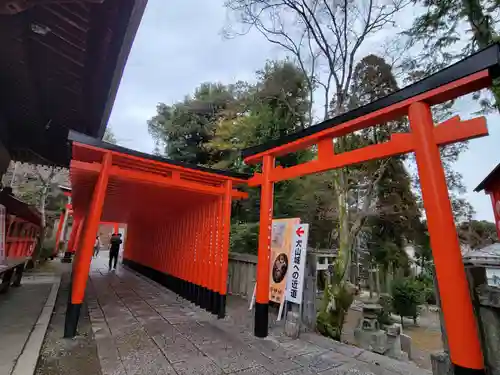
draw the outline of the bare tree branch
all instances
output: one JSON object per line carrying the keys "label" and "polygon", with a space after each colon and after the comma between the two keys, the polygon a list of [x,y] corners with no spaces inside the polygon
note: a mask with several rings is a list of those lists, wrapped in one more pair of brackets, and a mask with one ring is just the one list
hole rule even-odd
{"label": "bare tree branch", "polygon": [[[348,109],[352,82],[359,51],[367,39],[384,28],[393,26],[395,14],[412,0],[226,0],[226,7],[239,17],[239,22],[247,26],[256,28],[266,39],[292,55],[300,68],[309,79],[310,98],[312,104],[313,92],[316,88],[323,90],[324,108],[324,120],[330,115],[338,115]],[[353,171],[346,168],[337,169],[333,175],[335,194],[339,200],[332,199],[332,204],[321,214],[332,219],[338,229],[331,232],[329,237],[334,238],[338,232],[340,247],[347,247],[341,251],[350,252],[355,241],[373,207],[375,192],[387,166],[388,161],[375,162],[376,170],[363,170],[354,182],[350,177]],[[336,153],[346,151],[348,143],[345,136],[335,141]],[[356,197],[350,196],[353,184],[367,186],[363,189],[358,188]],[[376,93],[378,88],[371,88]],[[355,213],[353,217],[351,210]]]}

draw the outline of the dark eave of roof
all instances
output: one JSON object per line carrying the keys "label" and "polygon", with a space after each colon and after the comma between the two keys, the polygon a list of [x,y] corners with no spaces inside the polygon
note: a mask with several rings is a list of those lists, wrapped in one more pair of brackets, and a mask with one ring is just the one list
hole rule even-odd
{"label": "dark eave of roof", "polygon": [[496,181],[500,180],[500,162],[483,180],[474,190],[474,192],[479,192],[483,190],[488,190],[490,186],[490,184],[495,182]]}
{"label": "dark eave of roof", "polygon": [[14,160],[63,166],[69,165],[70,157],[67,145],[68,130],[73,130],[95,137],[102,137],[106,127],[131,46],[148,0],[92,0],[70,1],[47,0],[42,2],[19,2],[30,5],[12,14],[0,12],[0,138]]}
{"label": "dark eave of roof", "polygon": [[176,161],[159,156],[149,154],[130,149],[103,141],[96,138],[90,137],[83,134],[72,131],[71,130],[67,138],[71,141],[116,152],[141,158],[160,162],[185,168],[219,175],[234,178],[243,179],[245,180],[250,178],[250,175],[246,174],[223,170],[215,169],[182,162]]}
{"label": "dark eave of roof", "polygon": [[373,102],[320,123],[300,131],[266,143],[245,149],[242,152],[243,159],[252,156],[286,144],[311,135],[381,109],[390,106],[449,83],[471,75],[478,72],[488,69],[493,78],[500,76],[500,44],[494,44],[440,71],[426,78],[393,93]]}
{"label": "dark eave of roof", "polygon": [[134,0],[134,5],[130,13],[125,31],[123,35],[121,46],[118,53],[114,67],[111,82],[101,117],[97,138],[102,138],[104,135],[110,115],[112,110],[119,86],[127,60],[144,12],[148,0]]}

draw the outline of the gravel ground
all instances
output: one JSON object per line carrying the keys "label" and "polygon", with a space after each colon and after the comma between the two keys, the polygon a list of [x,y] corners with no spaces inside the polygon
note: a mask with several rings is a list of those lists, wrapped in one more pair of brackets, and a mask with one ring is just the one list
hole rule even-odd
{"label": "gravel ground", "polygon": [[97,349],[93,335],[92,328],[86,304],[82,306],[81,314],[79,324],[79,335],[73,339],[63,339],[66,306],[69,296],[71,264],[61,264],[59,259],[50,262],[50,267],[56,268],[62,275],[61,284],[56,302],[55,308],[46,334],[36,369],[36,375],[79,375],[84,374],[101,375],[101,369],[97,353]]}
{"label": "gravel ground", "polygon": [[[413,320],[405,318],[403,332],[412,338],[412,361],[422,368],[430,370],[432,368],[430,360],[430,355],[435,352],[442,351],[442,343],[439,318],[439,313],[436,311],[431,311],[424,309],[419,317],[417,321],[417,325],[414,325]],[[347,316],[344,326],[342,340],[354,346],[354,331],[362,315],[362,312],[350,309]],[[393,321],[399,323],[400,319],[399,316],[393,315]]]}

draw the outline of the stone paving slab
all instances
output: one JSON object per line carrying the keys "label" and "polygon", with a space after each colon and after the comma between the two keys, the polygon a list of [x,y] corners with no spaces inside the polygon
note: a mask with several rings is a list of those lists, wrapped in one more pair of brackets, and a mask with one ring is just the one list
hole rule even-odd
{"label": "stone paving slab", "polygon": [[0,374],[5,375],[11,374],[18,359],[22,354],[28,339],[32,331],[36,324],[52,288],[55,278],[51,275],[31,275],[27,274],[28,277],[23,277],[20,287],[13,287],[9,288],[8,292],[0,295]]}
{"label": "stone paving slab", "polygon": [[103,375],[168,374],[193,375],[197,374],[266,375],[308,375],[312,374],[329,375],[357,374],[376,375],[427,375],[431,372],[417,368],[414,364],[400,362],[324,338],[313,333],[302,334],[299,340],[289,339],[282,334],[282,327],[272,325],[271,335],[265,339],[257,339],[252,334],[252,317],[243,304],[235,311],[228,305],[228,318],[219,321],[211,314],[182,299],[162,286],[128,269],[121,267],[116,271],[108,271],[103,257],[93,261],[89,282],[88,305]]}

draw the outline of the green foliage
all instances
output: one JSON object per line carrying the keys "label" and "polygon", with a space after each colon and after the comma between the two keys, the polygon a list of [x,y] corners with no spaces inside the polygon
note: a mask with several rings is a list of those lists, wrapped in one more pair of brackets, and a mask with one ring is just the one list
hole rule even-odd
{"label": "green foliage", "polygon": [[[404,157],[393,157],[387,160],[382,160],[366,163],[360,167],[350,168],[349,173],[355,184],[364,183],[370,185],[377,180],[377,186],[373,194],[373,199],[376,203],[374,208],[375,214],[367,217],[365,223],[368,246],[372,261],[382,266],[386,271],[391,263],[397,268],[401,267],[408,268],[408,260],[404,248],[407,241],[414,240],[415,223],[419,221],[420,211],[412,187],[411,177],[404,164]],[[349,108],[355,108],[374,101],[397,90],[398,86],[390,65],[381,57],[374,55],[368,55],[359,62],[354,71]],[[406,121],[398,121],[385,124],[375,128],[365,129],[359,134],[352,134],[347,145],[349,149],[355,149],[362,146],[388,141],[394,132],[406,131],[408,127]],[[373,175],[377,170],[379,174],[376,180]]]}
{"label": "green foliage", "polygon": [[230,247],[230,252],[257,254],[258,245],[259,223],[236,223],[231,226]]}
{"label": "green foliage", "polygon": [[[350,167],[346,171],[349,189],[357,200],[350,200],[349,215],[354,222],[351,226],[351,245],[357,235],[358,239],[362,236],[370,255],[371,261],[380,264],[386,271],[391,264],[397,267],[408,267],[408,259],[404,250],[405,244],[413,239],[413,223],[418,220],[420,213],[412,187],[411,177],[404,164],[405,157],[394,157],[384,160],[378,160]],[[350,90],[348,109],[353,109],[372,102],[399,89],[391,67],[383,58],[375,55],[367,55],[355,67]],[[408,124],[404,119],[387,123],[352,134],[343,140],[347,151],[388,141],[394,132],[402,132],[408,130]]]}
{"label": "green foliage", "polygon": [[392,296],[389,294],[381,294],[379,298],[378,303],[382,308],[382,309],[377,318],[378,321],[381,326],[388,325],[392,324],[391,316],[393,300]]}
{"label": "green foliage", "polygon": [[481,248],[497,242],[498,240],[497,232],[495,224],[491,222],[483,220],[480,221],[476,220],[472,220],[468,221],[465,221],[457,225],[457,230],[460,242],[463,244],[467,244],[472,249],[479,249]]}
{"label": "green foliage", "polygon": [[423,295],[422,300],[426,303],[430,305],[436,305],[437,301],[436,300],[436,294],[433,276],[427,272],[423,272],[417,275],[416,279],[421,285]]}
{"label": "green foliage", "polygon": [[[232,169],[240,167],[239,153],[241,149],[263,143],[303,129],[308,120],[307,110],[309,106],[306,78],[302,72],[292,63],[288,61],[271,61],[266,64],[263,70],[257,71],[257,83],[253,85],[244,85],[240,83],[238,93],[220,115],[215,124],[213,136],[204,145],[207,150],[224,155],[223,162],[225,166]],[[296,164],[300,159],[312,157],[304,155],[303,151],[298,153],[276,159],[278,165],[285,166]]]}
{"label": "green foliage", "polygon": [[415,279],[409,278],[395,280],[392,285],[392,301],[393,311],[397,314],[401,316],[401,322],[403,325],[403,317],[412,317],[415,323],[418,315],[418,305],[423,302],[423,291],[421,283]]}
{"label": "green foliage", "polygon": [[[415,3],[419,3],[425,7],[425,12],[414,20],[413,25],[406,33],[410,38],[410,43],[417,46],[418,53],[408,59],[403,66],[413,74],[418,76],[431,74],[457,60],[465,57],[478,50],[486,47],[491,43],[498,40],[498,32],[495,28],[498,22],[498,12],[500,8],[500,3],[496,0],[414,0]],[[484,109],[499,109],[499,90],[498,85],[493,85],[492,92],[496,103],[491,104],[488,98],[479,93],[474,96],[480,103]]]}
{"label": "green foliage", "polygon": [[174,160],[201,165],[210,165],[215,163],[220,159],[220,155],[205,148],[205,144],[212,139],[216,125],[223,112],[236,100],[237,88],[217,83],[202,83],[195,91],[194,96],[188,96],[182,101],[171,106],[161,103],[157,107],[157,115],[148,121],[149,131],[156,143],[158,152]]}
{"label": "green foliage", "polygon": [[[197,88],[194,95],[186,97],[184,101],[168,106],[161,103],[157,109],[157,114],[148,122],[149,130],[157,145],[159,152],[175,160],[253,174],[255,168],[244,164],[240,155],[241,149],[268,141],[302,129],[308,121],[309,102],[305,75],[290,61],[272,61],[256,74],[257,81],[254,85],[241,82],[232,85],[206,83]],[[303,215],[310,200],[303,195],[304,189],[301,180],[278,182],[274,188],[275,198],[274,213],[276,217],[290,217]],[[236,222],[258,223],[259,219],[259,202],[260,198],[258,189],[245,189],[249,194],[249,198],[234,203],[233,218]],[[255,252],[254,230],[257,224],[239,225],[233,227],[234,247],[235,251]],[[313,155],[308,152],[301,152],[297,154],[278,158],[276,164],[284,166],[293,165],[302,160],[310,160]]]}
{"label": "green foliage", "polygon": [[[412,47],[401,65],[402,70],[406,75],[406,81],[411,83],[430,75],[459,60],[464,58],[498,40],[498,12],[500,8],[500,3],[496,0],[414,0],[415,3],[423,6],[425,10],[421,15],[415,18],[411,28],[404,33],[408,38],[408,46]],[[467,149],[467,142],[461,142],[442,147],[440,150],[455,218],[455,222],[470,221],[473,213],[472,206],[461,196],[465,191],[462,176],[453,170],[453,165],[461,153]],[[500,88],[498,80],[495,80],[490,91],[493,95],[489,95],[485,89],[472,94],[472,98],[478,101],[482,111],[500,110]],[[455,102],[451,101],[434,107],[433,112],[436,124],[451,116],[450,110]],[[420,185],[415,180],[415,186]]]}
{"label": "green foliage", "polygon": [[[241,149],[269,141],[297,131],[303,128],[308,121],[307,110],[309,106],[305,76],[295,65],[288,61],[268,62],[262,70],[257,73],[257,82],[253,85],[239,84],[238,95],[234,95],[234,100],[221,112],[214,126],[213,136],[203,145],[204,150],[220,158],[211,166],[250,173],[254,172],[255,168],[243,164],[240,155]],[[314,207],[312,192],[317,191],[314,177],[276,183],[274,189],[274,217],[292,217],[299,216],[305,221]],[[255,223],[259,221],[259,205],[260,197],[258,189],[246,189],[250,198],[234,203],[233,218],[239,222]],[[299,153],[285,156],[277,159],[276,164],[286,167],[312,158],[312,152],[300,152]],[[236,248],[247,249],[252,253],[257,250],[241,245]],[[244,243],[250,243],[245,238]],[[241,238],[237,234],[235,239]]]}
{"label": "green foliage", "polygon": [[422,294],[423,292],[423,301],[427,304],[432,305],[436,305],[437,303],[436,295],[435,290],[433,286],[427,287],[427,286],[423,288]]}
{"label": "green foliage", "polygon": [[[372,245],[370,254],[373,262],[381,266],[381,269],[386,273],[389,269],[391,265],[393,269],[400,269],[407,270],[409,266],[409,261],[408,256],[404,248],[402,239],[400,234],[396,232],[390,233],[391,226],[387,226],[384,233],[379,235],[381,238],[383,235],[383,240],[372,235],[374,242]],[[379,227],[374,225],[371,229],[372,231],[379,230]],[[389,239],[392,235],[394,239],[393,242]]]}

